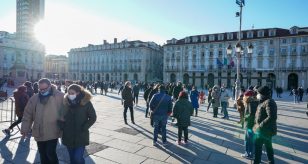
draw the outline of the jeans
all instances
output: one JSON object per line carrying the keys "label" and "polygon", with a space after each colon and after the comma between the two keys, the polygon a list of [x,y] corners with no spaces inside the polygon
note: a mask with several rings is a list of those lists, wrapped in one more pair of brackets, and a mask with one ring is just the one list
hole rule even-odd
{"label": "jeans", "polygon": [[187,127],[183,127],[179,126],[178,129],[178,141],[181,141],[182,137],[182,133],[184,130],[184,141],[187,142],[188,140],[188,127],[186,126]]}
{"label": "jeans", "polygon": [[12,129],[20,123],[22,122],[22,117],[18,117],[18,119],[8,128],[11,129]]}
{"label": "jeans", "polygon": [[274,164],[274,154],[272,144],[272,137],[270,136],[265,136],[261,134],[256,134],[255,147],[255,155],[254,164],[258,164],[261,162],[262,148],[264,143],[265,145],[268,158],[270,164]]}
{"label": "jeans", "polygon": [[146,102],[146,106],[145,117],[149,116],[148,115],[149,108],[149,104],[150,103]]}
{"label": "jeans", "polygon": [[213,107],[213,117],[217,117],[218,113],[218,107]]}
{"label": "jeans", "polygon": [[124,118],[124,121],[127,122],[127,111],[129,107],[131,117],[131,121],[134,122],[134,116],[133,107],[132,106],[128,106],[124,105],[124,110],[123,114]]}
{"label": "jeans", "polygon": [[222,111],[224,112],[224,118],[229,118],[227,109],[228,103],[229,102],[221,102]]}
{"label": "jeans", "polygon": [[153,117],[154,127],[154,134],[153,134],[154,136],[153,141],[156,142],[157,142],[158,134],[161,128],[162,141],[164,144],[167,140],[166,135],[166,128],[168,117],[167,115],[163,116],[158,115],[154,115]]}
{"label": "jeans", "polygon": [[245,140],[244,142],[245,146],[245,150],[246,154],[250,157],[253,157],[254,153],[254,133],[252,129],[246,129],[245,136]]}
{"label": "jeans", "polygon": [[58,139],[52,139],[54,140],[43,141],[39,141],[37,142],[38,150],[40,154],[40,159],[42,164],[58,164],[58,158],[56,152],[56,150]]}
{"label": "jeans", "polygon": [[70,158],[70,163],[75,164],[85,164],[85,160],[83,156],[84,155],[85,147],[86,146],[81,146],[83,147],[73,148],[67,148]]}
{"label": "jeans", "polygon": [[134,95],[134,100],[135,104],[138,104],[138,95]]}

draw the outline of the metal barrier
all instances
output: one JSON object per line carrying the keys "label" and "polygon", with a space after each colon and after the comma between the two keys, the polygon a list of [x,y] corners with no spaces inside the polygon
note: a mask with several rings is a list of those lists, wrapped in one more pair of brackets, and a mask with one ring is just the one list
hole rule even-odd
{"label": "metal barrier", "polygon": [[10,122],[11,125],[16,119],[15,112],[14,108],[15,110],[15,101],[13,97],[9,97],[9,98],[5,100],[0,102],[0,123],[6,122]]}

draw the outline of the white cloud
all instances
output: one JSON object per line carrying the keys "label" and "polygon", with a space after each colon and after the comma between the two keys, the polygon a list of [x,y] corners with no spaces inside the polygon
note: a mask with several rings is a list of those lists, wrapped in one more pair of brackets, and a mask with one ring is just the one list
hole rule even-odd
{"label": "white cloud", "polygon": [[143,29],[137,27],[132,24],[128,24],[115,20],[108,16],[98,16],[94,15],[82,10],[75,8],[58,4],[46,4],[46,10],[45,17],[44,21],[40,24],[37,30],[39,40],[45,44],[47,53],[50,54],[65,54],[72,48],[80,47],[89,44],[102,44],[103,40],[108,40],[109,42],[113,42],[113,38],[117,37],[119,41],[126,39],[133,40],[154,41],[161,44],[165,42],[166,38],[161,37]]}

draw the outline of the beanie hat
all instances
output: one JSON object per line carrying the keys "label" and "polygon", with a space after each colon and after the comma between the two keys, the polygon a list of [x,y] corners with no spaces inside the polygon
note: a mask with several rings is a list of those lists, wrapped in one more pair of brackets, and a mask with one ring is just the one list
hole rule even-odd
{"label": "beanie hat", "polygon": [[245,92],[244,95],[245,96],[249,97],[250,96],[254,96],[254,92],[251,90],[249,90]]}
{"label": "beanie hat", "polygon": [[262,95],[267,96],[265,95],[269,95],[271,90],[270,89],[268,86],[261,86],[263,87],[259,87],[257,91],[259,93]]}
{"label": "beanie hat", "polygon": [[188,95],[185,91],[181,91],[179,94],[179,98],[184,98],[188,99]]}
{"label": "beanie hat", "polygon": [[253,86],[248,86],[250,87],[247,89],[252,90],[255,88]]}

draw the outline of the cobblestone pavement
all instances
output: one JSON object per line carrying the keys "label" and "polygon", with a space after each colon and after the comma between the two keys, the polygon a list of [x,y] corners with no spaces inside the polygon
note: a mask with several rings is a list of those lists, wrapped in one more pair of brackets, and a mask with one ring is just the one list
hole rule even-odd
{"label": "cobblestone pavement", "polygon": [[[91,143],[87,148],[86,155],[86,163],[127,163],[131,164],[138,163],[192,163],[196,164],[201,163],[251,163],[251,161],[241,158],[240,155],[244,151],[243,140],[244,136],[243,131],[237,123],[239,116],[235,109],[229,108],[230,121],[219,118],[214,119],[211,112],[205,113],[205,104],[200,107],[199,117],[192,117],[192,125],[189,129],[189,144],[185,146],[180,146],[175,143],[177,136],[177,128],[169,124],[167,127],[167,135],[169,144],[165,147],[161,146],[160,138],[158,147],[152,147],[153,128],[150,126],[149,119],[144,117],[145,105],[141,94],[139,100],[139,106],[134,107],[136,125],[131,124],[128,116],[128,121],[129,125],[125,125],[123,119],[123,111],[119,96],[113,92],[106,96],[98,95],[94,95],[93,101],[98,117],[97,121],[90,130],[90,137]],[[308,130],[307,117],[305,113],[306,109],[306,103],[296,104],[285,101],[277,101],[278,107],[278,135],[273,138],[276,163],[308,163]],[[17,134],[5,139],[4,133],[0,133],[0,163],[40,163],[36,143],[33,138],[22,141],[17,128],[13,130]],[[65,147],[59,142],[57,150],[61,163],[69,163],[69,159]],[[1,130],[9,126],[9,122],[0,123]],[[263,154],[263,162],[267,161],[266,154]]]}

